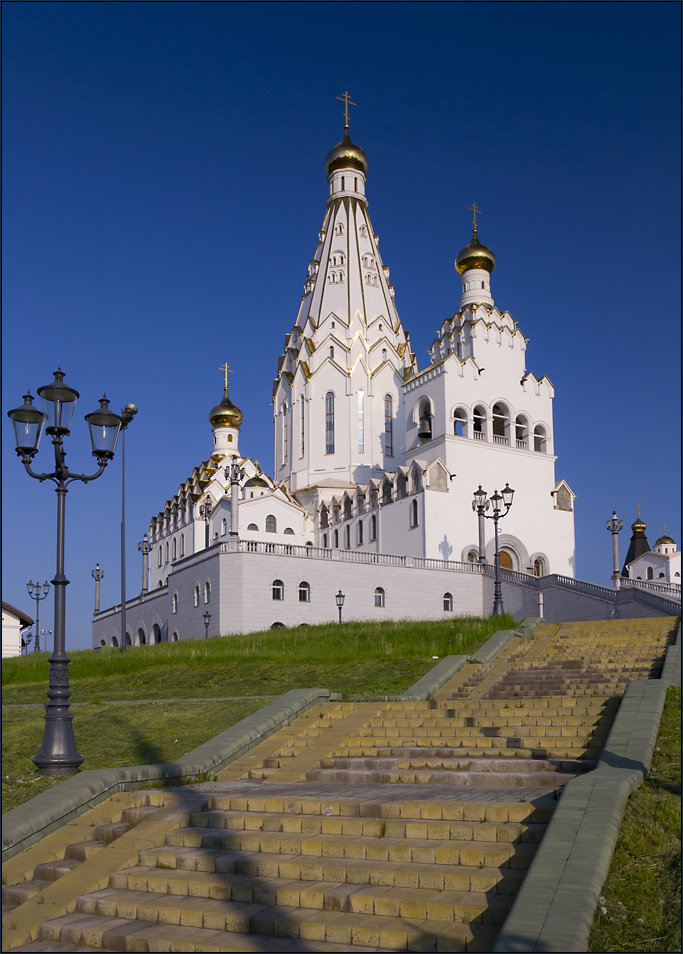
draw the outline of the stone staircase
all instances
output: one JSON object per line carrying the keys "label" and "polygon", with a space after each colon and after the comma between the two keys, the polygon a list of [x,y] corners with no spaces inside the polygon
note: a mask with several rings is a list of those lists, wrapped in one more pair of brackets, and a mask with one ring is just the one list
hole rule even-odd
{"label": "stone staircase", "polygon": [[[174,797],[161,791],[137,794],[146,803],[118,821],[120,841],[134,846],[133,863],[112,870],[95,891],[77,892],[68,914],[42,922],[39,940],[14,950],[37,951],[489,951],[492,947],[541,840],[565,781],[595,767],[617,709],[623,678],[653,674],[665,648],[669,619],[613,623],[544,625],[529,639],[513,641],[491,664],[462,671],[428,702],[327,703],[313,708],[219,772],[217,780],[187,793],[187,806],[156,842],[145,835],[145,824]],[[67,846],[62,859],[36,866],[31,882],[3,889],[3,899],[20,906],[53,877],[65,884],[78,878],[78,859],[97,849],[82,842],[78,848]],[[102,859],[120,843],[100,847],[115,834],[94,830]]]}

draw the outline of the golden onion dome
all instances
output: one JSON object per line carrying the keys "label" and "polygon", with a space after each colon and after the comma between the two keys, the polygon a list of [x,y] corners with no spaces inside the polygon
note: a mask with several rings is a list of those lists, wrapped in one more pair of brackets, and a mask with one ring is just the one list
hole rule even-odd
{"label": "golden onion dome", "polygon": [[635,533],[644,533],[646,529],[646,524],[642,520],[638,511],[638,515],[636,520],[631,526],[632,531]]}
{"label": "golden onion dome", "polygon": [[356,145],[351,139],[348,132],[348,127],[346,127],[343,139],[328,152],[325,161],[325,170],[328,177],[335,169],[346,168],[355,168],[367,176],[368,159],[363,149]]}
{"label": "golden onion dome", "polygon": [[256,475],[245,482],[244,487],[247,488],[259,487],[268,488],[270,486],[266,480],[260,475]]}
{"label": "golden onion dome", "polygon": [[485,270],[491,273],[495,267],[496,263],[496,259],[494,254],[491,249],[479,242],[476,227],[473,229],[472,242],[459,252],[455,260],[455,268],[461,276],[465,271],[476,268]]}
{"label": "golden onion dome", "polygon": [[243,420],[243,412],[229,400],[227,387],[225,387],[223,398],[220,403],[213,407],[209,415],[209,421],[213,427],[219,426],[224,427],[239,427]]}
{"label": "golden onion dome", "polygon": [[671,545],[675,546],[675,542],[669,535],[664,535],[656,541],[655,546],[666,545]]}

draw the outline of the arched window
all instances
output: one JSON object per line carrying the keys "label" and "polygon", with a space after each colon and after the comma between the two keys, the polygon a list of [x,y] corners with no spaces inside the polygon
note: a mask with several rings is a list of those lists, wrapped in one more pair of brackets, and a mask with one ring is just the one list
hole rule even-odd
{"label": "arched window", "polygon": [[200,601],[200,588],[198,583],[194,588],[194,606],[198,608]]}
{"label": "arched window", "polygon": [[158,624],[154,624],[152,630],[152,643],[157,644],[161,642],[161,632]]}
{"label": "arched window", "polygon": [[524,416],[518,415],[515,422],[515,429],[516,447],[520,449],[526,449],[528,445],[528,421]]}
{"label": "arched window", "polygon": [[350,548],[350,525],[347,524],[345,528],[345,548],[348,549]]}
{"label": "arched window", "polygon": [[543,562],[539,557],[534,560],[533,568],[534,576],[539,577],[544,576],[544,566]]}
{"label": "arched window", "polygon": [[169,561],[169,543],[167,542],[165,546],[165,562],[168,563]]}
{"label": "arched window", "polygon": [[283,463],[287,463],[288,445],[288,426],[287,405],[285,401],[281,406],[283,424],[282,427],[282,457]]}
{"label": "arched window", "polygon": [[660,572],[659,574],[658,572],[658,579],[661,579],[665,577],[665,574]]}
{"label": "arched window", "polygon": [[211,590],[211,586],[210,581],[206,581],[204,587],[204,603],[207,604],[210,602]]}
{"label": "arched window", "polygon": [[258,527],[259,526],[254,523],[250,523],[247,528],[247,530],[252,531],[258,531]]}
{"label": "arched window", "polygon": [[396,477],[396,499],[402,499],[408,495],[407,477],[400,470]]}
{"label": "arched window", "polygon": [[467,555],[467,561],[471,563],[478,563],[478,553],[474,550],[470,550]]}
{"label": "arched window", "polygon": [[302,581],[299,585],[299,602],[303,602],[307,603],[310,602],[310,586],[308,582]]}
{"label": "arched window", "polygon": [[420,403],[419,416],[418,439],[431,440],[432,436],[432,420],[431,407],[428,400]]}
{"label": "arched window", "polygon": [[333,454],[335,451],[335,431],[334,408],[334,393],[330,391],[326,393],[325,402],[325,436],[326,454]]}
{"label": "arched window", "polygon": [[338,548],[339,546],[339,538],[338,531],[336,528],[334,531],[334,548]]}
{"label": "arched window", "polygon": [[[386,394],[384,400],[385,431],[384,440],[384,451],[387,456],[393,456],[393,400],[391,394]],[[384,358],[386,361],[386,349],[383,353]]]}
{"label": "arched window", "polygon": [[300,457],[303,457],[305,452],[305,406],[303,394],[300,399]]}
{"label": "arched window", "polygon": [[285,527],[284,534],[287,535],[294,535],[294,531],[291,527],[287,527],[286,529]]}
{"label": "arched window", "polygon": [[512,556],[508,552],[504,550],[499,550],[499,564],[500,568],[512,570],[514,568],[513,565]]}
{"label": "arched window", "polygon": [[357,525],[357,545],[359,546],[363,545],[364,540],[363,539],[363,522],[364,521],[360,520]]}
{"label": "arched window", "polygon": [[227,522],[226,518],[223,518],[221,524],[221,535],[226,535],[227,529]]}
{"label": "arched window", "polygon": [[382,487],[382,504],[387,504],[391,503],[392,499],[392,492],[391,483],[386,479]]}
{"label": "arched window", "polygon": [[158,566],[161,567],[163,559],[162,554],[162,548],[163,547],[159,546],[158,553]]}
{"label": "arched window", "polygon": [[138,645],[142,646],[146,644],[146,639],[144,631],[142,628],[138,628],[137,637]]}
{"label": "arched window", "polygon": [[652,580],[654,576],[652,567],[647,567],[646,578],[648,580]]}
{"label": "arched window", "polygon": [[377,587],[374,592],[374,605],[377,607],[385,607],[385,590],[381,587]]}
{"label": "arched window", "polygon": [[485,408],[481,406],[477,406],[474,408],[473,419],[473,433],[474,439],[482,440],[486,440],[486,422],[487,418]]}
{"label": "arched window", "polygon": [[343,519],[347,520],[351,519],[352,515],[352,503],[351,499],[347,496],[345,496],[343,506]]}
{"label": "arched window", "polygon": [[274,580],[272,586],[272,599],[280,601],[284,600],[284,583],[280,580]]}
{"label": "arched window", "polygon": [[534,451],[545,453],[546,451],[546,433],[545,428],[541,425],[537,425],[534,429]]}
{"label": "arched window", "polygon": [[416,499],[411,502],[411,527],[418,527],[418,503]]}
{"label": "arched window", "polygon": [[328,535],[329,534],[325,533],[322,538],[322,544],[323,548],[327,549],[328,547]]}
{"label": "arched window", "polygon": [[180,543],[180,554],[182,558],[185,554],[185,543],[184,534],[181,534]]}
{"label": "arched window", "polygon": [[454,435],[464,437],[466,436],[467,422],[467,412],[462,408],[458,408],[454,413]]}
{"label": "arched window", "polygon": [[172,613],[176,615],[178,608],[178,596],[177,592],[173,594],[172,599]]}
{"label": "arched window", "polygon": [[266,517],[265,528],[266,532],[276,532],[277,528],[277,523],[276,519],[274,515],[269,515]]}
{"label": "arched window", "polygon": [[179,636],[177,632],[175,630],[172,635],[172,641],[177,641],[179,640]]}
{"label": "arched window", "polygon": [[324,529],[328,528],[329,524],[329,512],[327,507],[323,504],[320,510],[320,528]]}
{"label": "arched window", "polygon": [[414,469],[411,475],[411,493],[418,493],[421,489],[420,471],[418,469]]}
{"label": "arched window", "polygon": [[116,636],[113,636],[112,639],[112,646],[114,647],[118,647],[119,644]]}
{"label": "arched window", "polygon": [[377,524],[376,515],[372,514],[370,522],[370,540],[376,540],[377,534]]}
{"label": "arched window", "polygon": [[493,437],[494,443],[503,444],[509,444],[509,411],[506,405],[502,403],[497,403],[493,405]]}
{"label": "arched window", "polygon": [[443,596],[443,610],[450,613],[453,609],[453,597],[450,592],[446,592]]}
{"label": "arched window", "polygon": [[177,558],[177,540],[174,538],[172,542],[172,559],[175,561]]}

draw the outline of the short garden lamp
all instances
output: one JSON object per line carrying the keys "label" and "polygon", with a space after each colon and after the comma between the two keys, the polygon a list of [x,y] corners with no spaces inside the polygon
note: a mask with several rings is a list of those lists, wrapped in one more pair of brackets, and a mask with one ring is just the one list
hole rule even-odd
{"label": "short garden lamp", "polygon": [[340,589],[335,598],[339,613],[339,623],[343,622],[342,621],[342,609],[344,604],[345,596]]}
{"label": "short garden lamp", "polygon": [[205,638],[208,638],[208,632],[211,615],[207,610],[203,615],[203,617],[205,628]]}

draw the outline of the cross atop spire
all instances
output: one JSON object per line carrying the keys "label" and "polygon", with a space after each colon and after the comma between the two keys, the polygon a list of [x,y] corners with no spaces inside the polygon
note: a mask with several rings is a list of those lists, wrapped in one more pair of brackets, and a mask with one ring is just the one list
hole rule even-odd
{"label": "cross atop spire", "polygon": [[346,92],[341,96],[336,97],[337,100],[344,102],[345,106],[344,116],[345,118],[345,129],[349,129],[349,120],[348,107],[349,105],[356,106],[357,104],[351,101],[349,97],[348,91],[344,91]]}
{"label": "cross atop spire", "polygon": [[228,373],[233,373],[226,361],[226,363],[218,369],[224,372],[225,380],[225,389],[227,392],[228,386],[228,381],[227,377]]}
{"label": "cross atop spire", "polygon": [[473,212],[473,224],[475,231],[477,227],[476,216],[477,213],[481,214],[482,210],[478,209],[475,202],[470,207],[469,205],[468,210]]}

